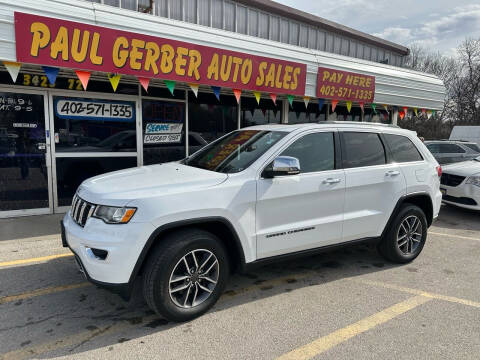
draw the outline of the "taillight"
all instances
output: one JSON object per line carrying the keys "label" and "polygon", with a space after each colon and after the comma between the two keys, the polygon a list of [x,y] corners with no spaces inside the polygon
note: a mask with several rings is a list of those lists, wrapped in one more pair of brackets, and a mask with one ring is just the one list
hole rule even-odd
{"label": "taillight", "polygon": [[437,166],[436,168],[439,179],[442,175],[442,168],[441,166]]}

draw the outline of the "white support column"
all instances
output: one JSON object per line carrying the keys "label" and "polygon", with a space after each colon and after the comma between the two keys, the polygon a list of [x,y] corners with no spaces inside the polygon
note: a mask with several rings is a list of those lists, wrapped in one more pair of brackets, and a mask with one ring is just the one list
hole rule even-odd
{"label": "white support column", "polygon": [[398,108],[394,108],[393,114],[392,117],[392,123],[393,125],[397,125],[398,115]]}
{"label": "white support column", "polygon": [[240,129],[241,127],[241,103],[242,99],[241,96],[237,106],[237,128]]}
{"label": "white support column", "polygon": [[282,114],[281,123],[284,124],[288,124],[288,116],[290,108],[289,104],[288,99],[284,99],[286,100],[282,100]]}

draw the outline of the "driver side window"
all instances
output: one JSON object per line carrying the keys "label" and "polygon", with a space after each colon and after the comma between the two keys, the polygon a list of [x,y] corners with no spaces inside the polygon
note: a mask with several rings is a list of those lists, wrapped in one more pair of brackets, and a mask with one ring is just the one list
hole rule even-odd
{"label": "driver side window", "polygon": [[283,156],[289,156],[297,158],[300,161],[301,173],[307,173],[332,170],[335,170],[335,155],[334,136],[332,132],[320,132],[306,135],[296,141],[280,154]]}

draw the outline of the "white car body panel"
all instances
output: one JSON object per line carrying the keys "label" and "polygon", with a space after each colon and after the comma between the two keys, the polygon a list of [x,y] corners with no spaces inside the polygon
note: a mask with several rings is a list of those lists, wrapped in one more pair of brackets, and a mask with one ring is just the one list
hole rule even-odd
{"label": "white car body panel", "polygon": [[444,167],[444,173],[465,177],[464,181],[457,186],[449,186],[442,184],[441,188],[446,191],[446,195],[452,196],[456,198],[469,198],[475,200],[478,205],[470,205],[449,201],[444,199],[443,201],[448,204],[472,210],[480,210],[480,186],[471,184],[467,184],[467,181],[470,176],[480,176],[480,161],[473,160],[449,165]]}
{"label": "white car body panel", "polygon": [[[79,197],[93,204],[135,207],[137,211],[129,223],[120,225],[108,224],[96,218],[89,218],[83,227],[74,222],[69,211],[63,219],[67,242],[80,259],[92,280],[114,284],[124,284],[131,279],[136,264],[148,240],[157,229],[177,223],[199,219],[222,219],[230,224],[238,238],[246,264],[257,260],[359,239],[380,236],[397,204],[404,195],[428,194],[432,200],[434,217],[438,216],[441,200],[436,161],[413,132],[389,127],[364,124],[360,126],[325,123],[321,125],[314,124],[292,125],[268,125],[252,127],[247,129],[287,132],[286,136],[268,150],[246,169],[238,173],[223,174],[174,163],[123,170],[95,177],[85,181],[76,192]],[[265,167],[291,143],[306,134],[324,131],[339,132],[344,131],[384,132],[406,136],[415,143],[425,160],[417,163],[391,164],[361,168],[335,170],[264,179],[261,175]],[[87,252],[89,247],[103,249],[109,252],[106,260],[99,260]],[[324,181],[332,179],[339,181],[332,184]]]}

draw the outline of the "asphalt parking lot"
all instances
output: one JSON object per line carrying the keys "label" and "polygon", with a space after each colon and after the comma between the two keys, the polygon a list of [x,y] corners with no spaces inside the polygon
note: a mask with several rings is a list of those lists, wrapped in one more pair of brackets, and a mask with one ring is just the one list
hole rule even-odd
{"label": "asphalt parking lot", "polygon": [[[268,266],[248,274],[234,276],[221,300],[208,314],[188,323],[169,323],[149,311],[139,292],[128,304],[118,297],[85,282],[67,251],[61,247],[55,216],[0,220],[0,359],[52,358],[179,359],[421,359],[480,359],[480,214],[444,205],[439,218],[430,230],[426,246],[419,258],[412,263],[400,266],[387,263],[372,248],[358,246],[327,253],[290,263]],[[34,236],[30,236],[32,229],[38,228]]]}

